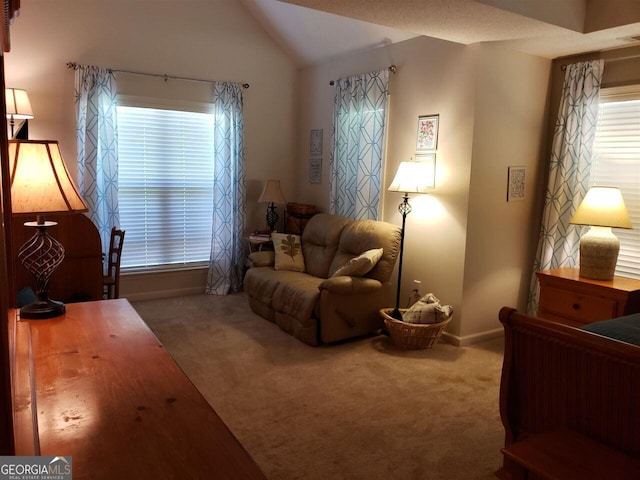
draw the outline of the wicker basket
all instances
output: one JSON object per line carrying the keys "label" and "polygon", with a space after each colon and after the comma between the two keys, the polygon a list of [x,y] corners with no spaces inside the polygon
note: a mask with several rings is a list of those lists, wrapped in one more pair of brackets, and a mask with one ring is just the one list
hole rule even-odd
{"label": "wicker basket", "polygon": [[[394,308],[381,309],[380,312],[394,344],[400,347],[410,349],[422,349],[431,348],[435,342],[440,336],[452,318],[452,316],[442,322],[434,324],[415,324],[402,322],[390,316]],[[400,309],[401,314],[407,309]]]}

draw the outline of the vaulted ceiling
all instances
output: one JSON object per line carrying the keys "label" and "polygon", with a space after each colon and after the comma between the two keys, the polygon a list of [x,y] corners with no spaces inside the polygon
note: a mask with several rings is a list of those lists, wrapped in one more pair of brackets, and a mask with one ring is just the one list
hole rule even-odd
{"label": "vaulted ceiling", "polygon": [[280,0],[241,0],[265,29],[294,59],[301,67],[322,63],[333,58],[423,35],[463,44],[493,42],[534,55],[550,58],[640,44],[640,1],[636,0]]}

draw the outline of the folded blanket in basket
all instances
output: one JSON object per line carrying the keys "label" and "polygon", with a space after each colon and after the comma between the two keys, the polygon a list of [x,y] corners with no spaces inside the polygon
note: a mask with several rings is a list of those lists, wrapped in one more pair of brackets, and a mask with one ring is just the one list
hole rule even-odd
{"label": "folded blanket in basket", "polygon": [[430,324],[439,323],[446,320],[452,315],[453,311],[452,306],[448,305],[443,306],[433,293],[428,293],[402,314],[402,318],[404,322],[409,323]]}

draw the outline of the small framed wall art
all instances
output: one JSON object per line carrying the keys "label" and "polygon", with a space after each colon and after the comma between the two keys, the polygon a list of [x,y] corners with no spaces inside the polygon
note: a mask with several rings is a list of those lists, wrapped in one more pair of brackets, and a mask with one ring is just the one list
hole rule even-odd
{"label": "small framed wall art", "polygon": [[513,201],[524,200],[525,196],[525,180],[526,168],[523,166],[510,166],[508,169],[508,178],[507,201],[509,202]]}
{"label": "small framed wall art", "polygon": [[323,144],[323,129],[314,129],[316,130],[311,130],[310,135],[310,157],[317,157],[322,156]]}
{"label": "small framed wall art", "polygon": [[417,138],[416,151],[420,152],[427,151],[433,151],[437,149],[438,134],[439,118],[439,114],[434,115],[420,116],[418,119]]}
{"label": "small framed wall art", "polygon": [[309,160],[309,182],[312,184],[320,184],[322,177],[322,158],[313,158]]}

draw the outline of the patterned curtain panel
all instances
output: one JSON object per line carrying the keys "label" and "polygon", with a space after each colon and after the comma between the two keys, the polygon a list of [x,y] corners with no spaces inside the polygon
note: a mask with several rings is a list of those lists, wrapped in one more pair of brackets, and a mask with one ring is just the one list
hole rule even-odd
{"label": "patterned curtain panel", "polygon": [[581,228],[569,224],[570,219],[584,197],[588,189],[593,145],[598,116],[599,95],[604,63],[601,59],[567,66],[561,101],[553,141],[549,172],[549,177],[538,247],[530,289],[527,309],[529,314],[536,314],[538,305],[539,287],[535,271],[565,267],[574,267],[578,265]]}
{"label": "patterned curtain panel", "polygon": [[116,79],[111,71],[93,66],[78,66],[75,75],[76,116],[77,124],[78,176],[79,190],[89,209],[88,215],[99,230],[103,251],[108,250],[112,225],[119,227],[118,200],[118,163]]}
{"label": "patterned curtain panel", "polygon": [[214,139],[215,157],[213,223],[212,245],[206,290],[208,294],[224,295],[230,292],[240,291],[242,283],[242,272],[244,264],[244,253],[243,236],[246,213],[246,186],[244,140],[244,129],[242,85],[233,83],[214,83]]}
{"label": "patterned curtain panel", "polygon": [[337,80],[334,102],[333,147],[331,155],[330,198],[330,209],[332,213],[355,219],[378,219],[380,199],[388,82],[388,69]]}

